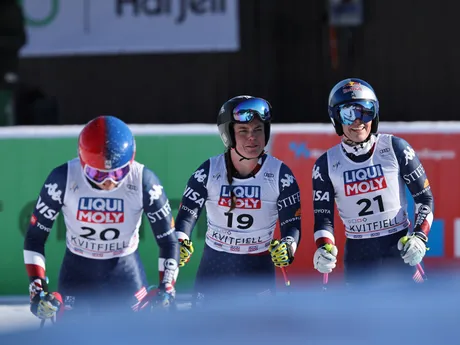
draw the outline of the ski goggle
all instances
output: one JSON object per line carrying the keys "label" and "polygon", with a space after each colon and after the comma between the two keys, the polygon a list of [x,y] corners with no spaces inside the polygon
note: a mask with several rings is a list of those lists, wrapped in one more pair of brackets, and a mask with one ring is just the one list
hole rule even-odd
{"label": "ski goggle", "polygon": [[130,163],[120,168],[113,170],[107,171],[96,169],[85,164],[84,170],[85,176],[93,182],[99,184],[104,182],[109,179],[116,183],[120,182],[129,174],[130,170]]}
{"label": "ski goggle", "polygon": [[232,114],[235,121],[239,123],[247,123],[252,121],[256,115],[264,122],[267,122],[271,120],[270,106],[265,100],[258,98],[251,98],[237,105],[234,109]]}
{"label": "ski goggle", "polygon": [[364,123],[371,121],[376,117],[376,111],[374,102],[370,101],[362,100],[364,101],[356,101],[349,103],[342,104],[335,106],[336,112],[337,113],[341,123],[345,125],[351,125],[356,119],[360,119]]}

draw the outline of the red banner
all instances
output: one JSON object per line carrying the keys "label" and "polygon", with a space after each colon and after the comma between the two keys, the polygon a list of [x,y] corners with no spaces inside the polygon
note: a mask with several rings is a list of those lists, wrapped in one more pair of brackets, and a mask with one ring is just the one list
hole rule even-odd
{"label": "red banner", "polygon": [[[439,133],[398,133],[397,135],[407,141],[417,153],[426,171],[434,197],[435,204],[434,213],[434,220],[429,240],[430,249],[424,262],[429,267],[439,263],[443,264],[460,257],[460,209],[457,205],[456,198],[460,193],[460,181],[458,177],[460,170],[460,133],[443,134]],[[316,249],[313,237],[312,170],[315,160],[328,149],[341,142],[337,135],[330,133],[278,133],[272,137],[270,153],[285,162],[292,170],[300,186],[302,207],[302,240],[296,255],[295,261],[289,269],[291,275],[303,275],[316,274],[320,280],[320,274],[313,269],[313,254]],[[342,222],[335,211],[335,233],[336,243],[339,249],[339,260],[338,269],[333,273],[341,273],[343,269],[342,256],[345,236]],[[413,199],[408,192],[409,214],[413,221]]]}

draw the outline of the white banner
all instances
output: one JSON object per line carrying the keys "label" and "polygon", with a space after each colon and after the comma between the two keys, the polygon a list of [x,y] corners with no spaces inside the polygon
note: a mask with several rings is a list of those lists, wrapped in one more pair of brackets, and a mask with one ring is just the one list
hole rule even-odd
{"label": "white banner", "polygon": [[238,0],[19,0],[22,4],[27,28],[28,42],[21,52],[21,56],[88,55],[145,53],[158,52],[164,53],[187,52],[237,51],[239,47],[239,23]]}

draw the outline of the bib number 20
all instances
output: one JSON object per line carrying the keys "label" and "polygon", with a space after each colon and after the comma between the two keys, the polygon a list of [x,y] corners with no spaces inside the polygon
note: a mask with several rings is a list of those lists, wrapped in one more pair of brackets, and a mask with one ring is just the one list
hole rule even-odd
{"label": "bib number 20", "polygon": [[[114,240],[119,238],[120,234],[120,230],[113,228],[107,228],[99,233],[99,240],[106,241]],[[93,240],[93,241],[98,239],[97,236],[93,236],[96,234],[96,230],[92,228],[88,227],[81,227],[81,229],[86,231],[88,232],[81,235],[80,236],[88,240]]]}

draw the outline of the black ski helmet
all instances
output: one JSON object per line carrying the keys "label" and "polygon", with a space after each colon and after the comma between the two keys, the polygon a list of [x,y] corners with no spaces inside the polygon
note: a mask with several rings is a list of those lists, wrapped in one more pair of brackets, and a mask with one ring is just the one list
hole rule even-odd
{"label": "black ski helmet", "polygon": [[269,102],[262,98],[242,95],[233,98],[224,103],[221,108],[218,115],[217,122],[218,129],[222,140],[227,149],[235,148],[236,144],[235,139],[234,129],[233,127],[235,123],[247,123],[252,121],[255,117],[255,114],[264,123],[265,145],[268,143],[270,136],[270,127],[272,116],[272,109]]}
{"label": "black ski helmet", "polygon": [[365,81],[357,78],[349,78],[341,81],[334,86],[329,94],[328,107],[329,116],[337,134],[337,135],[341,136],[344,134],[340,118],[338,106],[349,103],[353,103],[357,101],[367,101],[373,103],[374,115],[371,126],[371,133],[377,133],[379,120],[379,103],[373,87]]}

